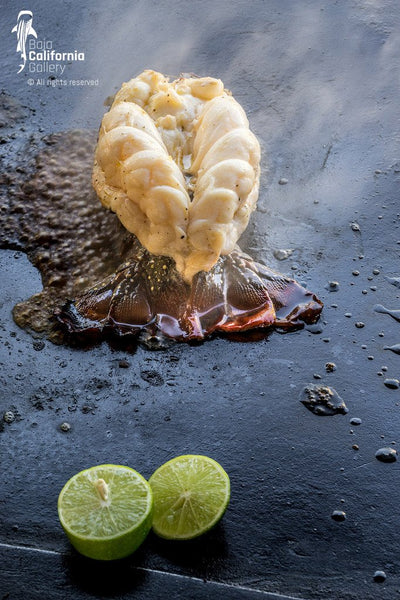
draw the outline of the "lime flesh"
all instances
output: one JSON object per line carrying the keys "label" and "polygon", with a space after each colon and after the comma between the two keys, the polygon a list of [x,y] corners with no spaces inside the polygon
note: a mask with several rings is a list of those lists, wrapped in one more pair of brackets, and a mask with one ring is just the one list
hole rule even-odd
{"label": "lime flesh", "polygon": [[222,517],[227,507],[230,497],[230,482],[227,474],[219,463],[208,457],[199,455],[185,455],[170,460],[156,470],[149,480],[153,492],[154,500],[153,531],[158,535],[167,539],[185,540],[195,538],[211,529]]}
{"label": "lime flesh", "polygon": [[72,545],[82,554],[91,558],[101,560],[113,560],[122,558],[134,552],[145,539],[151,527],[153,506],[152,491],[147,481],[133,469],[123,466],[106,464],[93,467],[80,472],[70,479],[63,488],[58,498],[58,513],[61,524]]}

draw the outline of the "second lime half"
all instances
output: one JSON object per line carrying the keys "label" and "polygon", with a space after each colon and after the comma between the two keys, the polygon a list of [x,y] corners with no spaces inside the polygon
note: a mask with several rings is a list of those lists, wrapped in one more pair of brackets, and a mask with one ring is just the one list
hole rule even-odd
{"label": "second lime half", "polygon": [[222,517],[228,505],[230,497],[230,481],[228,475],[219,463],[209,457],[200,455],[183,455],[169,461],[157,469],[149,480],[154,496],[153,530],[160,536],[169,539],[185,540],[198,537],[213,527]]}

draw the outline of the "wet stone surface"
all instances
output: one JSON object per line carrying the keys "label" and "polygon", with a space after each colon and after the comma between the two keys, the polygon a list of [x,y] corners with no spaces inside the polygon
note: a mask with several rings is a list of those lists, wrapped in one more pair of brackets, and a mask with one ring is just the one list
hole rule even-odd
{"label": "wet stone surface", "polygon": [[[0,11],[7,25],[0,39],[2,87],[9,99],[0,133],[2,224],[9,223],[0,254],[0,430],[2,481],[0,486],[1,558],[0,598],[41,600],[51,594],[51,600],[106,598],[149,600],[166,596],[179,600],[277,598],[293,597],[309,600],[395,600],[400,594],[400,570],[398,462],[383,464],[374,457],[378,448],[399,445],[399,392],[383,385],[384,378],[399,378],[399,354],[383,349],[400,343],[400,324],[389,313],[373,311],[377,303],[393,312],[400,309],[399,287],[391,280],[399,277],[400,227],[398,192],[400,179],[398,114],[399,32],[400,5],[396,2],[327,3],[317,0],[292,3],[278,1],[175,3],[149,0],[145,3],[108,2],[53,3],[37,0],[32,8],[38,38],[52,39],[57,49],[83,48],[87,60],[67,66],[66,78],[99,78],[98,87],[27,86],[28,70],[17,75],[20,61],[13,29],[19,8],[10,0],[3,0]],[[46,203],[32,193],[26,201],[21,184],[30,181],[61,210],[48,187],[45,163],[37,167],[33,157],[57,148],[41,141],[63,131],[96,132],[104,111],[103,100],[146,66],[175,76],[183,70],[221,77],[245,108],[253,129],[262,143],[264,155],[259,207],[244,237],[243,249],[277,270],[294,274],[325,301],[324,315],[317,327],[257,340],[212,339],[208,344],[170,346],[156,353],[133,345],[98,344],[88,350],[45,342],[40,351],[33,348],[34,337],[15,323],[11,309],[44,291],[35,250],[13,232],[39,233],[28,214]],[[232,501],[220,525],[203,539],[179,546],[150,535],[138,552],[121,564],[92,564],[73,552],[56,518],[57,496],[68,478],[86,467],[108,462],[130,465],[148,478],[166,460],[184,453],[203,453],[217,459],[231,476]],[[297,399],[315,373],[345,400],[350,416],[362,419],[362,426],[353,427],[348,418],[322,419],[310,414]],[[140,373],[155,372],[165,383],[152,386]],[[76,162],[74,172],[85,186],[90,177]],[[346,521],[337,523],[330,517],[334,509],[346,511]],[[291,256],[280,260],[273,254],[276,249],[294,249]],[[329,281],[340,282],[335,294],[324,288]],[[69,199],[79,204],[65,174]],[[385,581],[373,581],[376,570],[385,572]],[[2,418],[8,410],[17,417],[9,424]],[[325,373],[328,361],[337,364],[336,372]],[[27,213],[8,210],[20,202]],[[51,247],[57,255],[58,242],[51,237]],[[68,432],[61,431],[61,423],[71,424]]]}

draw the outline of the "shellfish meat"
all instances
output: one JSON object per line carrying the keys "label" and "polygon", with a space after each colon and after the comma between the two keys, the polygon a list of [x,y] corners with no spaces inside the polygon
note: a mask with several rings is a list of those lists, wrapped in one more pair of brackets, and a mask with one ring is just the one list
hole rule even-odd
{"label": "shellfish meat", "polygon": [[247,226],[258,197],[260,166],[260,146],[249,125],[245,112],[219,79],[208,77],[182,77],[172,82],[162,74],[147,69],[137,77],[122,85],[101,124],[95,156],[92,182],[99,198],[105,207],[116,213],[125,228],[134,235],[131,249],[116,272],[66,305],[58,316],[71,332],[113,330],[119,334],[136,333],[141,330],[163,333],[175,339],[200,339],[214,331],[238,331],[274,325],[295,327],[318,318],[322,305],[318,298],[291,279],[273,272],[244,254],[237,245],[238,239]]}

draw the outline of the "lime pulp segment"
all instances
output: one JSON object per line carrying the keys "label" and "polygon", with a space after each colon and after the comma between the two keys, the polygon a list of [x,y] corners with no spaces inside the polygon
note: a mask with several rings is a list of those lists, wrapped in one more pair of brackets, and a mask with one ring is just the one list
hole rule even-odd
{"label": "lime pulp segment", "polygon": [[153,493],[154,501],[153,529],[159,536],[169,539],[179,539],[183,540],[197,537],[212,528],[222,517],[227,507],[230,497],[230,479],[220,464],[208,457],[199,455],[185,455],[170,460],[156,470],[149,480]]}
{"label": "lime pulp segment", "polygon": [[58,501],[58,511],[60,522],[72,544],[77,550],[88,557],[103,560],[111,560],[121,558],[130,554],[143,542],[151,527],[153,503],[152,492],[148,482],[138,473],[129,467],[105,464],[87,469],[77,474],[68,481],[60,493]]}

